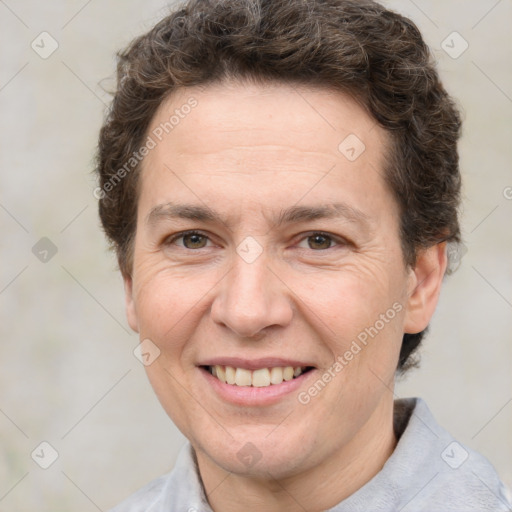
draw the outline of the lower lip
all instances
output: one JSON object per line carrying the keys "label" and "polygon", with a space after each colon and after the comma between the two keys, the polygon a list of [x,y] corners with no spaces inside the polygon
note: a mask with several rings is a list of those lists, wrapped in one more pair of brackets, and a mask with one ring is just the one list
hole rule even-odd
{"label": "lower lip", "polygon": [[289,381],[284,381],[280,384],[263,387],[241,386],[233,385],[225,383],[216,378],[205,368],[199,367],[198,369],[208,383],[221,399],[236,405],[245,406],[262,406],[271,405],[278,402],[284,397],[297,391],[311,375],[315,370],[313,369]]}

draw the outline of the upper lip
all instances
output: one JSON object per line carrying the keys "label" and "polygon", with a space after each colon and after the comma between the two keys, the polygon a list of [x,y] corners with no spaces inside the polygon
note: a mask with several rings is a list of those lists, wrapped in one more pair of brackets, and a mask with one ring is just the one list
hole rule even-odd
{"label": "upper lip", "polygon": [[309,363],[293,359],[286,359],[278,357],[267,357],[254,359],[250,359],[235,357],[215,357],[217,358],[206,359],[197,364],[200,366],[229,366],[237,368],[243,368],[249,370],[256,370],[264,368],[281,367],[285,367],[289,366],[296,367],[313,367],[312,363]]}

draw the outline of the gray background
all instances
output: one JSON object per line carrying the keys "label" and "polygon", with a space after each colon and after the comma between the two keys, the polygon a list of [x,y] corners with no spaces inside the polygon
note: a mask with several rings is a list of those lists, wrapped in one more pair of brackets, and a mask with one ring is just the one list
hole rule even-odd
{"label": "gray background", "polygon": [[[0,0],[0,136],[1,308],[0,411],[0,511],[53,510],[104,511],[153,478],[169,470],[184,439],[161,409],[146,379],[144,369],[132,352],[138,341],[125,321],[122,282],[99,228],[91,169],[97,135],[109,97],[102,89],[111,87],[115,52],[167,13],[166,1],[58,1]],[[395,0],[386,4],[411,17],[419,25],[436,56],[446,86],[464,108],[465,132],[460,148],[464,183],[463,229],[468,250],[458,271],[446,280],[440,304],[422,352],[422,366],[397,386],[397,396],[423,396],[442,425],[460,440],[488,456],[508,484],[512,485],[512,388],[511,384],[512,280],[511,250],[512,178],[511,168],[512,54],[511,30],[512,4],[510,0],[451,1]],[[455,30],[470,46],[457,58],[450,57],[440,45]],[[60,47],[44,60],[31,47],[32,40],[48,51],[51,41],[38,35],[46,30]],[[50,461],[51,451],[38,445],[47,440],[59,454],[57,460],[45,471],[31,457],[42,463]],[[453,55],[462,49],[463,41],[455,35],[446,40]],[[49,238],[58,251],[54,256],[44,245],[31,250],[42,237]]]}

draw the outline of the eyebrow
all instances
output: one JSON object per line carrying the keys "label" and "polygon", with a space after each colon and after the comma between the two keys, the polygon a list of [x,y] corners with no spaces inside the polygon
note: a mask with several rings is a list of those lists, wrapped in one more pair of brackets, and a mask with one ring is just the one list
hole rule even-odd
{"label": "eyebrow", "polygon": [[[279,213],[270,223],[275,227],[279,227],[285,224],[292,224],[323,219],[342,218],[352,223],[362,225],[367,228],[371,221],[366,213],[345,203],[332,203],[330,204],[315,206],[300,206],[296,205],[280,211]],[[232,224],[229,221],[210,208],[204,205],[183,204],[177,203],[169,202],[164,204],[160,204],[151,209],[146,218],[146,223],[153,226],[164,220],[181,219],[223,224],[228,227]]]}

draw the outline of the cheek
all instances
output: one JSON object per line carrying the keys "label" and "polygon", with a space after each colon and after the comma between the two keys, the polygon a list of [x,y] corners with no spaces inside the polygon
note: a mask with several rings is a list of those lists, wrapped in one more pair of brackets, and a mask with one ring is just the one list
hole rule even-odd
{"label": "cheek", "polygon": [[189,419],[191,406],[189,393],[186,392],[183,383],[187,382],[195,370],[193,359],[194,344],[192,340],[205,311],[208,288],[212,288],[206,280],[182,275],[174,270],[170,270],[161,264],[148,261],[140,265],[134,277],[137,286],[136,303],[141,340],[149,339],[158,349],[158,356],[151,364],[145,367],[148,378],[163,408],[181,431],[190,430]]}
{"label": "cheek", "polygon": [[340,377],[339,381],[346,381],[347,386],[367,384],[369,378],[375,380],[375,376],[371,376],[370,370],[388,380],[394,373],[403,333],[403,325],[405,309],[406,287],[405,277],[399,266],[391,268],[367,261],[365,265],[346,266],[342,271],[333,273],[329,276],[322,274],[301,279],[302,286],[299,293],[304,303],[303,312],[309,322],[315,324],[315,330],[320,333],[324,344],[329,350],[332,359],[326,363],[326,369],[340,356],[343,368],[339,373]]}
{"label": "cheek", "polygon": [[169,351],[175,351],[184,345],[203,314],[208,301],[208,293],[213,290],[218,279],[213,275],[203,272],[196,272],[193,276],[176,269],[170,269],[166,263],[158,260],[153,262],[149,258],[138,266],[134,278],[135,304],[140,331],[141,339],[148,338],[152,340],[164,354]]}
{"label": "cheek", "polygon": [[[301,276],[296,279],[297,294],[311,312],[318,315],[319,319],[324,321],[325,326],[338,333],[344,338],[355,336],[362,329],[375,323],[379,318],[380,314],[384,314],[397,302],[402,303],[406,286],[396,274],[395,270],[378,265],[374,262],[356,263],[358,264],[348,264],[337,271],[307,276]],[[392,311],[391,315],[395,316],[396,311]]]}

